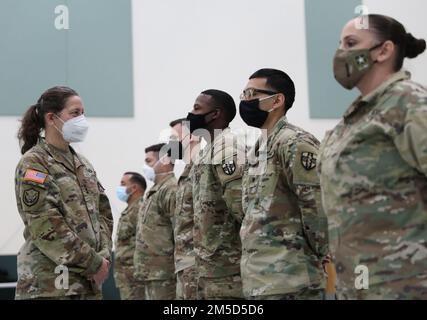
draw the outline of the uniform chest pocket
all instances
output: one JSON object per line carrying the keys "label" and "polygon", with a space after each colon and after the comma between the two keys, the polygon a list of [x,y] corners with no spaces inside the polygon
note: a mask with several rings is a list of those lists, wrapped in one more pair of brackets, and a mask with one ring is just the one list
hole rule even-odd
{"label": "uniform chest pocket", "polygon": [[98,195],[100,190],[98,189],[100,189],[97,178],[94,171],[92,169],[85,167],[81,168],[83,169],[78,169],[80,170],[79,175],[82,188],[87,192],[93,195]]}
{"label": "uniform chest pocket", "polygon": [[182,201],[180,211],[179,213],[181,216],[190,215],[192,214],[193,201],[192,192],[192,187],[190,183],[188,186],[186,186],[181,197],[182,197]]}
{"label": "uniform chest pocket", "polygon": [[157,212],[157,210],[155,202],[152,197],[148,197],[144,202],[144,203],[141,213],[142,211],[142,215],[141,219],[143,225],[145,226],[154,218],[151,216],[153,211]]}
{"label": "uniform chest pocket", "polygon": [[184,210],[185,205],[186,207],[185,191],[181,189],[178,189],[176,196],[176,200],[175,213],[178,215],[182,215]]}
{"label": "uniform chest pocket", "polygon": [[199,166],[194,166],[193,173],[194,179],[193,177],[192,182],[198,184],[200,181],[200,170]]}
{"label": "uniform chest pocket", "polygon": [[56,177],[56,182],[60,190],[60,195],[65,205],[72,206],[74,204],[78,206],[80,205],[82,198],[82,192],[78,181],[76,176],[63,174],[57,174]]}
{"label": "uniform chest pocket", "polygon": [[130,238],[135,235],[136,230],[136,226],[131,224],[131,223],[132,222],[128,221],[128,217],[124,216],[123,219],[123,220],[118,231],[118,239],[121,240],[125,240]]}
{"label": "uniform chest pocket", "polygon": [[258,175],[256,181],[256,186],[254,182],[254,187],[256,187],[256,193],[260,196],[266,196],[273,195],[276,189],[278,178],[282,169],[280,164],[274,152],[270,152],[264,161],[261,161],[258,170]]}

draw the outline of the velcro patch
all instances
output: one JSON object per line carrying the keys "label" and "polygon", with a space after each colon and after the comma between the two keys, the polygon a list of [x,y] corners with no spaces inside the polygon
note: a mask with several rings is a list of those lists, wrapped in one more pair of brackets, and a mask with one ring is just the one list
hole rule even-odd
{"label": "velcro patch", "polygon": [[26,206],[30,207],[34,205],[38,202],[40,196],[40,192],[32,188],[31,189],[25,190],[23,194],[23,201]]}
{"label": "velcro patch", "polygon": [[39,184],[43,184],[45,181],[47,177],[47,174],[31,169],[27,169],[23,180],[26,181],[31,181]]}
{"label": "velcro patch", "polygon": [[310,170],[314,169],[316,167],[316,163],[317,159],[316,155],[311,152],[302,152],[301,155],[301,163],[304,168],[309,171]]}
{"label": "velcro patch", "polygon": [[236,170],[236,166],[234,162],[235,161],[231,161],[227,163],[224,163],[222,166],[223,172],[227,175],[233,175]]}

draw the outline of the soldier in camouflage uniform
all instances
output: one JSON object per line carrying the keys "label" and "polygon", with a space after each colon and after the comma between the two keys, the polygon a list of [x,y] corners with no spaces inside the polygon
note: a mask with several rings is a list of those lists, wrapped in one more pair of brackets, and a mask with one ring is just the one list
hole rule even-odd
{"label": "soldier in camouflage uniform", "polygon": [[241,268],[244,296],[250,299],[323,299],[325,281],[321,263],[322,259],[328,252],[326,216],[320,208],[320,187],[315,168],[319,142],[313,135],[289,123],[284,115],[294,105],[295,89],[292,80],[282,71],[271,69],[261,69],[252,75],[241,97],[240,114],[243,120],[250,126],[262,128],[264,133],[249,153],[242,184],[243,196],[244,217],[240,233],[242,244],[242,253]]}
{"label": "soldier in camouflage uniform", "polygon": [[[18,136],[23,143],[21,151],[23,155],[16,168],[15,183],[17,207],[25,226],[24,234],[25,242],[18,254],[18,280],[15,299],[101,299],[101,284],[107,278],[112,244],[111,238],[113,221],[109,202],[92,166],[82,155],[78,154],[69,146],[70,142],[82,141],[87,131],[87,126],[83,114],[84,110],[81,100],[75,91],[66,87],[55,87],[46,91],[41,97],[36,105],[31,106],[24,116]],[[46,139],[39,137],[43,129]],[[77,120],[80,126],[75,126]]]}
{"label": "soldier in camouflage uniform", "polygon": [[242,218],[241,195],[241,178],[243,165],[238,161],[238,144],[227,125],[235,118],[236,110],[233,98],[223,91],[215,90],[208,90],[201,93],[196,100],[193,110],[188,116],[190,132],[199,136],[203,135],[208,144],[200,153],[192,167],[190,174],[193,187],[194,225],[194,248],[196,255],[196,267],[198,280],[197,299],[238,299],[243,297],[241,285],[240,270],[241,242],[240,244],[239,233]]}
{"label": "soldier in camouflage uniform", "polygon": [[177,299],[192,300],[196,299],[196,292],[197,286],[195,264],[195,256],[193,246],[193,234],[194,218],[192,190],[191,180],[188,173],[191,171],[192,163],[186,165],[178,181],[178,186],[176,196],[175,225],[174,231],[175,247],[175,271],[177,279]]}
{"label": "soldier in camouflage uniform", "polygon": [[[362,94],[349,108],[340,122],[332,131],[327,132],[321,148],[319,169],[322,188],[323,207],[328,216],[331,253],[335,262],[338,279],[337,291],[339,299],[427,299],[427,102],[427,89],[411,80],[408,72],[400,71],[405,56],[413,57],[425,50],[425,45],[420,47],[420,41],[407,34],[403,26],[392,18],[370,14],[370,30],[359,30],[354,25],[355,19],[345,26],[342,36],[342,47],[346,63],[361,66],[364,71],[361,80],[357,70],[355,75],[343,72],[339,61],[335,60],[335,72],[338,81],[349,89],[356,85]],[[362,50],[371,47],[377,43],[381,43],[375,50]],[[396,56],[396,49],[403,54]],[[375,77],[378,83],[372,82]]]}
{"label": "soldier in camouflage uniform", "polygon": [[144,173],[147,179],[154,181],[154,186],[147,192],[142,205],[138,214],[138,218],[134,258],[135,276],[139,281],[144,281],[145,285],[145,298],[148,300],[171,300],[176,298],[176,283],[174,269],[174,238],[173,234],[176,190],[176,186],[177,182],[173,172],[173,165],[168,157],[164,156],[160,157],[160,152],[165,144],[159,144],[146,148],[146,167],[144,167]]}
{"label": "soldier in camouflage uniform", "polygon": [[169,123],[173,131],[173,135],[176,141],[181,141],[183,152],[175,158],[183,159],[186,165],[181,175],[178,180],[178,185],[176,195],[175,224],[174,231],[175,250],[174,254],[176,279],[177,280],[176,289],[176,298],[180,300],[196,300],[197,282],[195,264],[195,256],[193,244],[194,213],[193,206],[192,185],[189,173],[192,167],[192,156],[197,154],[200,145],[197,137],[191,136],[182,123],[186,119],[179,119]]}
{"label": "soldier in camouflage uniform", "polygon": [[133,172],[126,172],[121,179],[121,185],[117,189],[117,195],[121,201],[127,202],[128,206],[122,213],[120,217],[117,229],[115,244],[114,261],[114,278],[122,300],[143,300],[145,295],[145,289],[142,281],[137,281],[134,277],[134,268],[133,259],[135,248],[135,239],[138,215],[139,210],[142,204],[142,200],[146,187],[146,181],[139,173]]}

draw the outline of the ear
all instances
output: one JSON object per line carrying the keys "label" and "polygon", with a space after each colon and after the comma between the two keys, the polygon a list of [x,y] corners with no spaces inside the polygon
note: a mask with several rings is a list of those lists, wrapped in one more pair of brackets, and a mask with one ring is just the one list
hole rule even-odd
{"label": "ear", "polygon": [[383,46],[379,48],[379,52],[380,52],[376,59],[379,62],[383,62],[388,60],[392,57],[396,50],[396,46],[395,45],[392,41],[388,40],[383,44]]}
{"label": "ear", "polygon": [[44,115],[44,117],[45,123],[49,125],[53,125],[54,123],[55,116],[54,113],[50,112],[49,112]]}
{"label": "ear", "polygon": [[131,192],[132,193],[136,192],[137,188],[137,185],[134,183],[133,182],[130,186],[130,188],[129,188]]}
{"label": "ear", "polygon": [[276,109],[282,108],[280,107],[283,106],[283,111],[285,108],[286,98],[284,94],[282,93],[281,93],[276,96],[273,106]]}
{"label": "ear", "polygon": [[222,112],[223,111],[219,108],[216,108],[216,112],[213,113],[212,115],[213,115],[212,119],[216,119],[220,117]]}
{"label": "ear", "polygon": [[[212,111],[213,112],[206,117],[208,117],[207,121],[212,121],[217,119],[221,117],[222,110],[220,108],[216,108]],[[209,118],[210,116],[210,120]]]}

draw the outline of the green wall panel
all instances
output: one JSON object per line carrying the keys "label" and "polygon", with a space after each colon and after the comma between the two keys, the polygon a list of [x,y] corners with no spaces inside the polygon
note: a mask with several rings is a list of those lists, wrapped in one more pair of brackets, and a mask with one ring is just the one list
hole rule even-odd
{"label": "green wall panel", "polygon": [[[0,66],[0,115],[12,116],[21,115],[27,107],[35,101],[44,90],[55,85],[67,85],[77,90],[83,98],[88,116],[109,117],[133,117],[133,104],[132,43],[131,8],[131,0],[36,0],[0,0],[0,35],[1,43]],[[69,30],[56,30],[55,19],[59,14],[54,13],[57,5],[66,5],[69,10]]]}
{"label": "green wall panel", "polygon": [[320,119],[331,119],[340,118],[351,103],[357,96],[356,92],[350,92],[340,86],[333,77],[333,57],[339,45],[341,31],[346,22],[356,16],[355,13],[355,8],[361,4],[361,0],[305,0],[306,30],[308,67],[309,93],[310,117]]}

